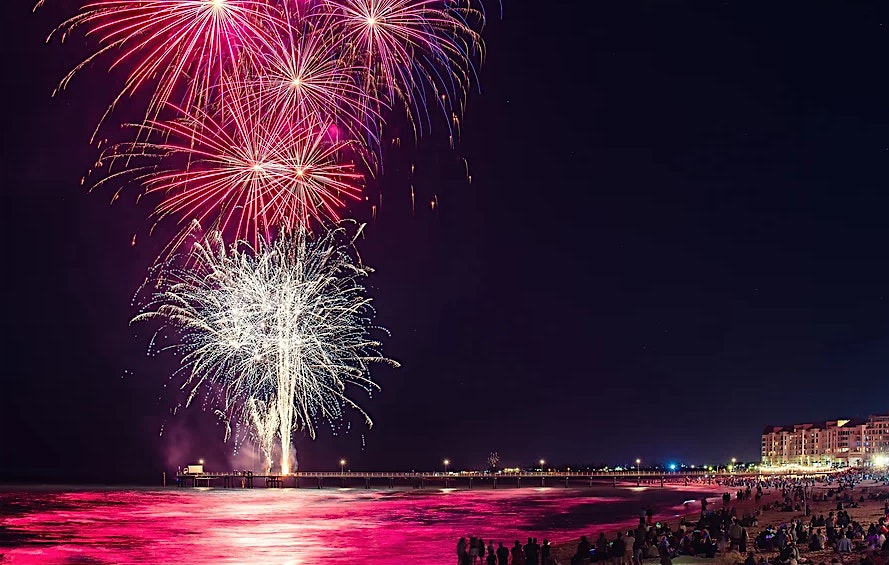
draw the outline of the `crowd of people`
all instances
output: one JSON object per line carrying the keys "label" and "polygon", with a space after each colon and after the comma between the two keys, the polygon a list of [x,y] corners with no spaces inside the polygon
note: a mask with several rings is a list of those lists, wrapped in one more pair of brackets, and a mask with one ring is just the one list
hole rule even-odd
{"label": "crowd of people", "polygon": [[[571,565],[642,565],[643,561],[672,565],[672,559],[682,555],[707,558],[736,555],[735,565],[822,565],[851,564],[856,553],[859,558],[855,565],[889,565],[889,490],[879,488],[889,486],[889,477],[851,472],[822,479],[760,480],[733,478],[722,482],[719,486],[732,487],[733,493],[727,491],[722,495],[721,506],[704,498],[700,502],[700,512],[691,519],[686,514],[675,529],[666,523],[654,522],[651,507],[640,510],[638,526],[609,537],[603,532],[592,542],[585,536],[581,537],[571,558]],[[517,540],[510,546],[474,537],[463,537],[457,543],[458,565],[553,565],[550,542],[545,539],[539,545],[536,538],[529,538],[524,544]],[[846,511],[867,501],[882,502],[882,516],[870,523],[859,523]],[[836,504],[835,510],[815,515],[811,506],[813,502]],[[767,523],[761,529],[759,524],[781,512],[796,513],[790,519]],[[773,491],[779,495],[766,505],[762,503],[764,491]],[[865,479],[875,481],[876,487],[859,487],[860,482]],[[750,500],[755,504],[731,504],[733,498],[739,503]],[[755,536],[750,536],[749,529],[758,530]]]}
{"label": "crowd of people", "polygon": [[458,565],[551,565],[551,546],[548,540],[544,539],[542,544],[538,544],[537,538],[529,537],[524,545],[517,539],[512,547],[505,547],[503,541],[497,542],[496,548],[493,540],[489,540],[486,546],[483,538],[472,536],[459,538],[456,549]]}
{"label": "crowd of people", "polygon": [[[602,533],[593,545],[582,537],[572,560],[572,564],[603,562],[615,565],[640,565],[644,559],[658,558],[663,565],[680,555],[710,558],[736,551],[747,558],[742,565],[762,565],[769,562],[765,554],[771,554],[771,565],[796,565],[808,561],[801,555],[814,551],[833,551],[840,562],[849,562],[853,553],[860,553],[860,565],[886,565],[889,558],[889,491],[865,487],[856,490],[856,484],[865,479],[875,480],[878,485],[889,486],[889,478],[859,473],[849,473],[820,480],[818,492],[815,479],[756,481],[748,479],[736,479],[722,484],[741,487],[733,495],[726,491],[722,496],[722,507],[715,510],[706,498],[701,500],[701,515],[691,522],[684,517],[676,530],[666,524],[651,524],[650,511],[641,516],[639,526],[610,540]],[[867,500],[882,502],[882,517],[870,523],[860,523],[852,519],[846,509],[856,507]],[[774,526],[766,525],[752,541],[747,528],[758,527],[765,514],[774,512],[796,512],[801,515]],[[812,516],[811,502],[836,502],[836,510],[824,515]],[[733,497],[738,501],[755,500],[755,505],[740,516],[731,502]],[[760,504],[764,489],[773,489],[780,494],[779,500],[769,504]]]}

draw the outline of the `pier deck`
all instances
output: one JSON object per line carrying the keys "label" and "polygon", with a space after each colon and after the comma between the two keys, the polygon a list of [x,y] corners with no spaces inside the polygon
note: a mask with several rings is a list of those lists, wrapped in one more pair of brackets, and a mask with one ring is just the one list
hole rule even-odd
{"label": "pier deck", "polygon": [[[205,472],[196,474],[180,473],[176,475],[176,485],[182,487],[260,488],[285,488],[364,487],[407,487],[420,488],[435,487],[488,488],[533,486],[590,487],[596,484],[634,483],[638,486],[664,486],[668,484],[689,484],[693,481],[711,484],[719,480],[731,477],[756,477],[756,473],[693,471],[670,472],[656,471],[552,471],[505,473],[463,472],[297,472],[286,474],[260,474],[247,471],[234,472]],[[817,476],[811,472],[804,476]]]}

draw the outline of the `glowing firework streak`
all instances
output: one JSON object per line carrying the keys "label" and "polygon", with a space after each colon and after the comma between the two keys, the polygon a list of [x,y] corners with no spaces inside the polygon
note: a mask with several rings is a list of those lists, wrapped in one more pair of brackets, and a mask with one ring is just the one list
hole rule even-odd
{"label": "glowing firework streak", "polygon": [[330,122],[344,129],[352,139],[363,140],[372,149],[379,145],[379,124],[383,121],[378,109],[386,106],[382,101],[370,98],[360,89],[356,77],[364,73],[365,69],[355,66],[334,47],[337,41],[330,26],[315,27],[306,22],[302,30],[292,29],[282,37],[265,59],[265,65],[257,70],[256,76],[245,79],[251,97],[264,96],[264,103],[281,112],[295,115],[297,120],[313,119],[317,121]]}
{"label": "glowing firework streak", "polygon": [[[141,129],[148,142],[125,143],[112,147],[104,157],[111,169],[114,163],[122,160],[130,166],[102,180],[97,186],[119,177],[134,179],[143,186],[146,193],[163,195],[154,215],[158,221],[169,215],[178,216],[181,223],[199,222],[203,228],[221,231],[232,240],[245,239],[257,245],[260,240],[271,240],[275,226],[290,230],[313,222],[338,221],[349,200],[359,200],[361,193],[358,183],[364,178],[345,159],[354,145],[351,141],[336,139],[331,132],[332,124],[315,121],[310,117],[296,123],[293,115],[263,103],[261,97],[242,96],[237,103],[225,106],[226,120],[219,120],[202,111],[188,113],[182,108],[183,118],[165,122],[151,121]],[[132,167],[140,158],[149,158],[149,166]]]}
{"label": "glowing firework streak", "polygon": [[468,87],[475,74],[473,59],[483,57],[483,43],[473,25],[484,26],[484,12],[460,1],[436,0],[324,0],[321,10],[322,17],[341,32],[350,54],[367,71],[363,78],[363,91],[373,98],[389,100],[391,104],[401,99],[414,119],[427,112],[427,88],[447,113],[461,107]]}
{"label": "glowing firework streak", "polygon": [[282,471],[289,471],[292,430],[303,429],[314,439],[318,421],[340,421],[345,406],[357,410],[369,425],[373,424],[367,413],[346,395],[351,384],[370,392],[379,387],[368,377],[371,363],[397,364],[378,353],[380,343],[370,338],[372,307],[360,283],[371,271],[354,259],[353,242],[343,243],[346,233],[342,227],[315,238],[300,227],[293,236],[282,236],[274,243],[254,250],[248,245],[226,247],[218,233],[197,244],[188,269],[160,265],[149,282],[150,295],[142,312],[132,321],[161,320],[152,344],[170,327],[179,338],[160,349],[173,349],[182,355],[180,372],[184,377],[183,389],[188,390],[188,405],[200,390],[211,390],[220,397],[220,412],[230,421],[247,423],[268,457],[271,432],[277,422]]}
{"label": "glowing firework streak", "polygon": [[[273,464],[273,454],[280,425],[277,398],[271,398],[266,401],[250,396],[246,402],[247,418],[252,428],[255,441],[266,460],[266,470],[270,471]],[[226,419],[224,412],[221,416]]]}
{"label": "glowing firework streak", "polygon": [[188,111],[195,105],[208,106],[224,73],[233,73],[239,67],[261,65],[261,54],[267,51],[276,29],[284,25],[280,12],[264,0],[99,0],[83,7],[80,13],[65,22],[54,31],[64,38],[80,27],[87,28],[86,36],[98,36],[99,49],[67,74],[59,85],[60,90],[66,88],[73,76],[106,52],[115,54],[109,69],[131,65],[125,85],[108,110],[125,96],[146,88],[152,89],[147,115],[154,118],[164,106],[175,99],[183,100],[178,104]]}

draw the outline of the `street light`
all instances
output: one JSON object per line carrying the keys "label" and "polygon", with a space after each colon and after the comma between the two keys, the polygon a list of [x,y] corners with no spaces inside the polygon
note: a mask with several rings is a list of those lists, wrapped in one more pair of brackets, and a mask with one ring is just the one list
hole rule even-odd
{"label": "street light", "polygon": [[448,472],[448,468],[450,463],[449,459],[444,459],[443,464],[444,464],[446,473]]}
{"label": "street light", "polygon": [[542,471],[544,471],[545,460],[544,459],[540,459],[539,462],[541,470]]}
{"label": "street light", "polygon": [[639,475],[639,468],[641,461],[638,457],[635,462],[636,462],[637,475],[638,473]]}
{"label": "street light", "polygon": [[346,461],[345,459],[341,459],[340,462],[341,470],[341,474],[344,474],[344,467],[346,463]]}
{"label": "street light", "polygon": [[730,471],[733,475],[733,470],[736,462],[736,458],[733,457],[731,460],[731,466]]}

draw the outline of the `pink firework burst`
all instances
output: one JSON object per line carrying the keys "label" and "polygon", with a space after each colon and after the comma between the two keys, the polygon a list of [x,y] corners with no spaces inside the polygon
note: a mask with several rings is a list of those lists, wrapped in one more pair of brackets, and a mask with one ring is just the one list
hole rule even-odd
{"label": "pink firework burst", "polygon": [[63,39],[77,28],[87,28],[86,35],[98,37],[99,49],[67,74],[58,88],[65,88],[76,73],[89,63],[106,54],[112,55],[111,69],[128,65],[129,69],[124,87],[109,108],[109,112],[122,98],[144,88],[152,90],[146,117],[156,118],[161,108],[175,99],[181,101],[176,105],[188,111],[197,106],[207,106],[218,89],[222,75],[237,68],[262,64],[260,54],[266,51],[277,29],[285,25],[279,10],[264,0],[100,0],[84,6],[79,13],[62,24],[54,33],[60,33]]}
{"label": "pink firework burst", "polygon": [[[311,226],[313,222],[338,221],[349,200],[360,200],[362,176],[348,160],[354,142],[331,135],[331,122],[321,122],[310,116],[298,121],[293,114],[274,109],[259,97],[240,96],[221,106],[222,119],[201,110],[188,111],[176,108],[184,117],[169,121],[150,121],[139,129],[149,141],[119,144],[105,155],[109,165],[124,159],[128,167],[101,180],[100,185],[118,176],[133,176],[144,188],[145,193],[163,195],[155,211],[156,221],[172,215],[185,224],[198,223],[202,228],[217,230],[230,237],[255,242],[270,241],[275,230]],[[147,157],[151,163],[137,168],[131,164]],[[240,88],[232,87],[230,93],[240,92]]]}

